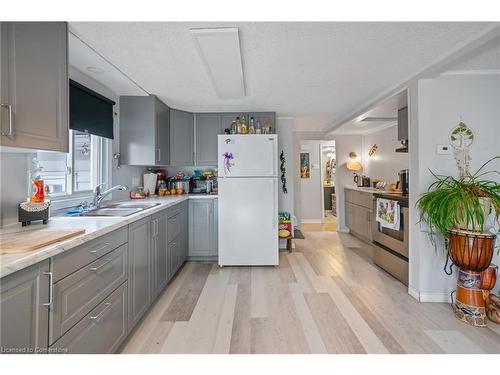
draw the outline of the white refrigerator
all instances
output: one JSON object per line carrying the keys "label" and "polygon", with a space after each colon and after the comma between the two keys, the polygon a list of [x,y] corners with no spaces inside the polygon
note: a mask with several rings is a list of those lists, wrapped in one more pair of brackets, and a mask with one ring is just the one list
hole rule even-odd
{"label": "white refrigerator", "polygon": [[277,135],[218,135],[218,188],[219,220],[218,224],[219,238],[218,262],[220,266],[239,265],[243,266],[260,265],[279,265],[278,226],[277,140]]}

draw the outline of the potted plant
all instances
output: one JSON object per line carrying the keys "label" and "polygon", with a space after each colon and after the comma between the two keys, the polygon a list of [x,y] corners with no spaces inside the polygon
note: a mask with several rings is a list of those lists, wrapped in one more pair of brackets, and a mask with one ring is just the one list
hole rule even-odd
{"label": "potted plant", "polygon": [[421,221],[427,225],[431,238],[435,244],[435,235],[440,235],[445,241],[445,249],[453,263],[460,268],[457,286],[457,291],[455,307],[455,314],[458,318],[471,324],[481,326],[485,325],[485,319],[484,298],[477,295],[481,293],[481,273],[490,267],[495,247],[496,234],[491,231],[487,221],[489,215],[492,211],[494,219],[498,225],[500,217],[500,184],[486,178],[499,171],[485,171],[486,167],[500,156],[496,156],[485,163],[474,173],[469,173],[467,169],[463,170],[458,178],[451,176],[438,175],[433,173],[435,180],[429,187],[428,191],[421,196],[417,202]]}

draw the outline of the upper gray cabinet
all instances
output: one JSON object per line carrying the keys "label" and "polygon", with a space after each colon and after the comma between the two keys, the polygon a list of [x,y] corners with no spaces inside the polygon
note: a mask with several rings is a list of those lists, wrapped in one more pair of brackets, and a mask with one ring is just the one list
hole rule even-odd
{"label": "upper gray cabinet", "polygon": [[172,109],[170,112],[170,165],[175,166],[194,166],[194,114],[189,112]]}
{"label": "upper gray cabinet", "polygon": [[164,166],[170,164],[170,109],[161,101],[155,96],[152,95],[148,96],[120,96],[120,145],[121,163],[126,165],[151,166],[157,165]]}
{"label": "upper gray cabinet", "polygon": [[68,31],[66,22],[3,22],[0,27],[1,33],[1,118],[0,122],[1,130],[0,145],[7,146],[68,152],[69,100],[68,59]]}
{"label": "upper gray cabinet", "polygon": [[0,304],[1,335],[0,345],[6,354],[11,350],[27,350],[20,353],[30,353],[30,350],[45,350],[48,346],[48,332],[50,295],[49,290],[49,260],[42,262],[1,279]]}
{"label": "upper gray cabinet", "polygon": [[196,114],[196,165],[217,165],[217,151],[218,145],[217,140],[217,136],[223,133],[221,114],[213,113]]}

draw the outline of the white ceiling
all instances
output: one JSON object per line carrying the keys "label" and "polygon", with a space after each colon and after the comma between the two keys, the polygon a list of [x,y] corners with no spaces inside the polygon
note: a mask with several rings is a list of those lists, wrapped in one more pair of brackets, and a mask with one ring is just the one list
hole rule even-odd
{"label": "white ceiling", "polygon": [[[295,118],[296,130],[318,130],[342,120],[357,110],[359,106],[414,74],[465,40],[479,34],[492,24],[486,23],[304,23],[236,23],[218,22],[175,23],[71,22],[71,30],[148,92],[157,95],[170,106],[193,111],[224,111],[239,110],[276,111],[279,116]],[[242,99],[219,99],[190,37],[190,28],[239,27],[242,61],[247,96]]]}
{"label": "white ceiling", "polygon": [[[407,91],[405,89],[404,91],[391,97],[367,112],[340,126],[330,133],[331,135],[348,134],[361,134],[363,135],[372,133],[393,126],[397,125],[397,119],[398,109],[405,107],[408,103]],[[361,121],[367,118],[394,118],[394,120],[386,121]]]}

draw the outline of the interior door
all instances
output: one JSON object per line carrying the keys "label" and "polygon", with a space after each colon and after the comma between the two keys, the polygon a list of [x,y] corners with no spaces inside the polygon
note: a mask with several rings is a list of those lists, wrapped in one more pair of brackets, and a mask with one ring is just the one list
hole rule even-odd
{"label": "interior door", "polygon": [[[277,175],[277,135],[220,135],[218,138],[218,164],[219,176],[226,177],[273,177]],[[233,158],[229,160],[230,166],[226,164],[224,153],[231,153]]]}

